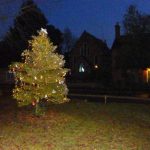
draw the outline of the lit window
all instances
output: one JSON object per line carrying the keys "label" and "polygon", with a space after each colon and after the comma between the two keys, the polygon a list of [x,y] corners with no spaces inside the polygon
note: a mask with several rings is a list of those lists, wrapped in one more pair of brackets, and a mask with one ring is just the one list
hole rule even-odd
{"label": "lit window", "polygon": [[150,68],[147,68],[147,71],[146,80],[148,84],[150,81]]}
{"label": "lit window", "polygon": [[85,69],[83,64],[80,64],[79,68],[79,72],[85,72]]}
{"label": "lit window", "polygon": [[99,68],[98,65],[95,65],[94,68],[97,69]]}

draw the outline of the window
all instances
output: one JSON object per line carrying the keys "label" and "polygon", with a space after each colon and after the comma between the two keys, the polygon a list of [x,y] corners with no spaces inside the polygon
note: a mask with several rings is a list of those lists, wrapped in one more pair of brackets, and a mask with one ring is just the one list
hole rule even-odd
{"label": "window", "polygon": [[94,60],[94,64],[97,65],[98,63],[98,56],[95,56]]}
{"label": "window", "polygon": [[147,83],[150,83],[150,68],[147,68],[147,72],[146,79]]}
{"label": "window", "polygon": [[86,56],[86,49],[83,49],[83,56]]}
{"label": "window", "polygon": [[80,49],[80,54],[81,56],[85,56],[89,55],[89,50],[86,43],[83,43],[83,44]]}
{"label": "window", "polygon": [[83,50],[81,46],[80,50],[80,54],[82,57],[83,53]]}
{"label": "window", "polygon": [[83,55],[86,56],[87,46],[86,42],[85,44],[84,42],[83,51]]}
{"label": "window", "polygon": [[81,73],[85,72],[85,68],[83,64],[81,63],[79,66],[79,72]]}
{"label": "window", "polygon": [[87,56],[89,56],[89,48],[87,46],[86,55]]}

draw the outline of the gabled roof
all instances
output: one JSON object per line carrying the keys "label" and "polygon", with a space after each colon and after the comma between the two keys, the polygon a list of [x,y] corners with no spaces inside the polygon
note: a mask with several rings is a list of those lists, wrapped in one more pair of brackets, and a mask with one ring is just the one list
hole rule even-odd
{"label": "gabled roof", "polygon": [[120,37],[115,39],[114,41],[111,49],[114,49],[119,48],[127,44],[129,44],[130,41],[131,43],[132,37],[133,36],[127,35],[124,35],[120,36]]}
{"label": "gabled roof", "polygon": [[144,42],[145,46],[146,46],[150,45],[149,43],[150,41],[150,33],[142,33],[144,34],[134,35],[129,35],[131,34],[126,35],[122,35],[118,38],[114,40],[113,44],[111,49],[116,49],[122,47],[126,45],[128,45],[134,41],[134,40],[140,38],[138,39],[142,39],[141,43],[142,42]]}
{"label": "gabled roof", "polygon": [[[118,57],[117,59],[116,57],[116,66],[120,68],[124,67],[123,66],[127,68],[145,68],[150,66],[150,33],[144,33],[142,34],[130,35],[126,35],[120,36],[120,37],[115,39],[112,46],[112,52],[114,51],[117,53]],[[121,65],[122,64],[124,65]]]}
{"label": "gabled roof", "polygon": [[87,40],[92,41],[94,45],[96,45],[100,48],[103,50],[101,51],[105,50],[109,50],[109,49],[106,43],[100,39],[97,38],[93,35],[86,31],[84,31],[79,38],[76,43],[73,49],[76,48],[76,47],[80,41]]}
{"label": "gabled roof", "polygon": [[100,46],[100,47],[107,48],[108,50],[107,44],[103,41],[102,40],[97,38],[93,35],[86,31],[84,31],[81,35],[80,39],[81,38],[87,38],[92,39],[95,43],[96,44]]}

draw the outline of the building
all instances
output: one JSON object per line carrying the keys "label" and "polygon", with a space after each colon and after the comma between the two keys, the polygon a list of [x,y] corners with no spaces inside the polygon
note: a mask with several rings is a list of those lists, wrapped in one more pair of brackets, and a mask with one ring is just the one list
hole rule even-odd
{"label": "building", "polygon": [[120,25],[117,23],[115,26],[115,39],[112,46],[111,51],[112,49],[112,73],[113,83],[116,85],[128,86],[131,85],[143,85],[148,83],[149,85],[150,81],[150,55],[150,34],[148,33],[146,33],[138,35],[120,35]]}
{"label": "building", "polygon": [[80,37],[75,44],[69,55],[69,67],[71,70],[71,78],[75,79],[79,79],[96,80],[107,80],[110,76],[110,65],[111,67],[110,58],[111,56],[110,51],[105,42],[95,37],[89,33],[85,31],[84,31]]}

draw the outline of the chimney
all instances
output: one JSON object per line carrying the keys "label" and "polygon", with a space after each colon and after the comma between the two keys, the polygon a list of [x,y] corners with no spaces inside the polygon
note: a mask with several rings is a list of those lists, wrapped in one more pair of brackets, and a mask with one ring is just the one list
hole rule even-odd
{"label": "chimney", "polygon": [[115,37],[117,40],[120,36],[120,26],[118,22],[117,22],[115,26]]}

